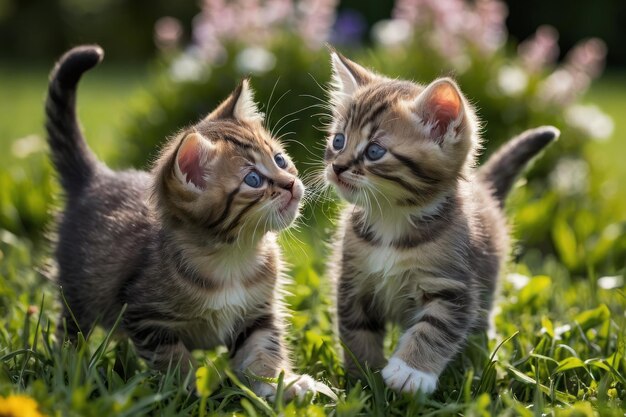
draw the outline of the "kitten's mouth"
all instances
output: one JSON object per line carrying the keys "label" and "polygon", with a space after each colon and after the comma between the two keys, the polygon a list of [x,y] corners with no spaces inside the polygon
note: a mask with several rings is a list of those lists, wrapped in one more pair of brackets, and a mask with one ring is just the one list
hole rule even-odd
{"label": "kitten's mouth", "polygon": [[292,194],[290,198],[283,204],[280,206],[279,211],[280,214],[284,214],[287,212],[297,209],[300,200],[301,199],[296,197],[296,196]]}
{"label": "kitten's mouth", "polygon": [[347,191],[353,192],[357,190],[357,189],[354,185],[347,182],[343,180],[338,176],[336,176],[336,182],[339,187]]}
{"label": "kitten's mouth", "polygon": [[284,218],[293,218],[297,214],[299,207],[300,202],[303,195],[303,189],[300,187],[294,187],[290,194],[281,196],[281,201],[278,210],[279,215]]}

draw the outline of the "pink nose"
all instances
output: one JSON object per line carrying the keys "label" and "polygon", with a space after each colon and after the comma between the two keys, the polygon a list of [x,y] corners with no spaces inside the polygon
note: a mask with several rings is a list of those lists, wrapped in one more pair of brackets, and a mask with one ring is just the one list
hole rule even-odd
{"label": "pink nose", "polygon": [[337,176],[344,172],[348,169],[348,166],[342,165],[332,164],[333,171],[334,171]]}
{"label": "pink nose", "polygon": [[290,191],[292,191],[295,183],[295,180],[293,179],[289,181],[289,182],[281,184],[279,186],[284,189]]}

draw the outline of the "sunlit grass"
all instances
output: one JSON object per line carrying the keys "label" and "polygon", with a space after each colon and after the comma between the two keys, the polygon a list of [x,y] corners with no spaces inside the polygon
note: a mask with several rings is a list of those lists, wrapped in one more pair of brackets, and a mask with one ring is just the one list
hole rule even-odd
{"label": "sunlit grass", "polygon": [[[601,272],[583,266],[572,271],[566,264],[590,258],[601,242],[576,242],[576,231],[593,223],[591,218],[563,228],[558,258],[529,250],[503,279],[501,296],[489,342],[485,336],[472,337],[465,352],[455,360],[441,378],[438,391],[431,398],[400,396],[386,390],[378,372],[367,371],[360,381],[345,379],[338,355],[337,341],[333,338],[328,283],[324,277],[327,231],[311,230],[306,220],[296,239],[283,239],[294,282],[286,301],[293,311],[289,338],[296,368],[328,383],[339,394],[338,402],[321,395],[312,403],[271,404],[256,396],[228,370],[225,351],[195,352],[204,367],[197,394],[187,389],[186,377],[174,369],[162,375],[148,370],[127,341],[111,338],[99,329],[75,346],[59,346],[52,338],[60,306],[55,286],[42,277],[49,259],[49,246],[41,234],[50,227],[50,214],[58,189],[47,164],[45,144],[34,142],[31,154],[21,155],[11,143],[32,134],[42,135],[42,110],[47,68],[18,71],[1,68],[0,79],[5,97],[0,103],[0,142],[5,150],[0,156],[0,242],[0,396],[23,392],[36,400],[46,415],[132,416],[223,415],[335,415],[339,416],[474,415],[538,415],[552,412],[558,415],[590,415],[592,409],[605,415],[623,416],[626,396],[626,297],[623,278],[624,265],[612,263],[609,249],[604,255]],[[116,159],[116,130],[125,115],[126,100],[142,81],[144,72],[140,68],[129,71],[102,68],[97,77],[87,77],[81,89],[80,116],[92,146],[104,160]],[[592,166],[592,190],[610,189],[611,182],[626,183],[626,165],[621,162],[626,137],[626,83],[616,82],[624,78],[610,78],[596,88],[591,97],[617,120],[614,141],[588,144]],[[605,197],[614,205],[605,212],[618,225],[625,223],[623,190]],[[524,217],[538,215],[544,207],[513,207],[509,210],[523,225]],[[393,330],[388,349],[398,336]],[[574,235],[574,250],[571,243],[570,229]]]}

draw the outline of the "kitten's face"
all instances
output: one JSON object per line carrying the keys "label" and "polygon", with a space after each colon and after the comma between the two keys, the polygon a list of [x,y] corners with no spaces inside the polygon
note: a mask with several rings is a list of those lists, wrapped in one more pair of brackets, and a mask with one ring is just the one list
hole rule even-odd
{"label": "kitten's face", "polygon": [[333,52],[333,83],[331,93],[333,116],[325,151],[325,174],[327,181],[333,184],[342,198],[370,210],[383,211],[390,208],[426,206],[452,187],[466,168],[472,164],[476,141],[475,137],[476,123],[468,104],[453,81],[449,79],[440,79],[425,87],[411,82],[387,79],[373,73]]}
{"label": "kitten's face", "polygon": [[162,183],[168,212],[177,218],[200,228],[206,228],[207,233],[217,235],[224,241],[231,242],[239,239],[258,238],[268,231],[277,231],[288,227],[297,216],[304,189],[302,182],[297,177],[297,170],[282,146],[262,125],[263,116],[257,111],[247,79],[227,100],[201,122],[181,134],[174,142],[170,157],[171,161],[163,170]]}

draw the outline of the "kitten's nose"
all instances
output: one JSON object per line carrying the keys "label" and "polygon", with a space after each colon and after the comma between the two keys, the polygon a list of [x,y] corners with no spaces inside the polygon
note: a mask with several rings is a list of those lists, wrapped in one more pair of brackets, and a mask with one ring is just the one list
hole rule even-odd
{"label": "kitten's nose", "polygon": [[333,170],[337,176],[344,172],[348,169],[348,166],[342,165],[338,165],[333,163],[332,166]]}
{"label": "kitten's nose", "polygon": [[295,179],[291,179],[290,181],[279,185],[282,188],[289,191],[292,191],[295,183]]}

